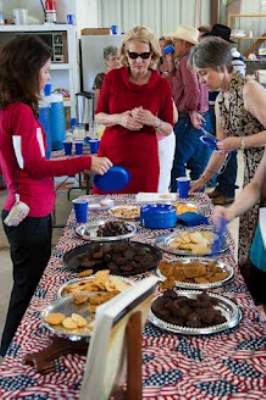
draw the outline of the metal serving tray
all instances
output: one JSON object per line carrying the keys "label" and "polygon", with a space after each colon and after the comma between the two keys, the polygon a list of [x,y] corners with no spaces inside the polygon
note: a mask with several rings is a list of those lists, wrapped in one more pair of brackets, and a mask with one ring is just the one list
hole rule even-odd
{"label": "metal serving tray", "polygon": [[[193,328],[182,326],[172,324],[163,320],[158,318],[151,310],[148,317],[150,322],[161,329],[170,332],[178,334],[189,335],[206,335],[219,333],[233,328],[237,326],[242,318],[242,313],[238,305],[230,299],[224,296],[209,292],[208,291],[208,295],[217,299],[220,302],[213,308],[220,310],[223,316],[226,318],[227,322],[221,324],[203,328]],[[185,296],[191,298],[195,298],[198,294],[202,293],[201,291],[181,290],[176,290],[176,293],[181,296]]]}
{"label": "metal serving tray", "polygon": [[[193,283],[176,281],[176,287],[184,289],[197,290],[210,289],[219,287],[227,283],[233,279],[234,275],[234,270],[232,266],[225,262],[221,260],[215,260],[211,258],[188,257],[184,258],[179,257],[173,263],[177,262],[185,265],[191,262],[196,261],[205,264],[215,261],[218,266],[224,271],[228,272],[230,274],[224,279],[219,281],[208,283]],[[159,265],[155,273],[163,280],[166,280],[166,276],[162,274],[160,270]]]}
{"label": "metal serving tray", "polygon": [[[113,207],[109,208],[109,213],[112,217],[117,219],[122,220],[134,221],[139,220],[140,216],[140,208],[138,205],[124,205],[120,204]],[[119,216],[115,215],[115,212],[121,208],[125,210],[130,210],[132,207],[137,208],[139,209],[139,215],[135,217],[125,216]]]}
{"label": "metal serving tray", "polygon": [[[183,250],[176,248],[172,248],[168,245],[181,233],[186,232],[202,231],[211,230],[206,227],[207,228],[201,228],[187,229],[186,231],[182,230],[176,230],[172,233],[167,235],[164,235],[157,237],[154,243],[155,247],[157,247],[166,252],[179,256],[188,256],[195,257],[212,256],[217,254],[216,252],[215,254],[210,251],[209,253],[203,254],[195,254],[188,250]],[[225,240],[218,253],[222,253],[228,250],[230,248],[225,237]]]}
{"label": "metal serving tray", "polygon": [[[59,298],[64,298],[68,296],[70,296],[63,293],[65,289],[66,288],[70,285],[76,283],[87,281],[89,281],[93,279],[95,279],[95,275],[90,275],[92,276],[82,278],[78,278],[72,279],[68,281],[59,288],[57,296]],[[127,278],[115,276],[116,275],[109,275],[110,278],[113,278],[121,280],[121,281],[129,286],[131,286],[135,283],[132,280]],[[95,294],[101,292],[99,289],[99,292],[89,292],[89,293]],[[82,291],[80,292],[84,293],[88,293],[88,292]]]}
{"label": "metal serving tray", "polygon": [[47,323],[44,319],[49,313],[62,313],[70,317],[72,313],[76,313],[82,315],[86,319],[92,317],[92,314],[88,310],[88,304],[86,303],[80,305],[76,305],[73,301],[71,296],[67,296],[58,300],[51,304],[42,311],[41,316],[42,320],[42,324],[53,333],[59,336],[66,337],[73,341],[79,340],[83,338],[89,338],[92,333],[92,329],[82,328],[78,328],[74,330],[68,330],[61,326],[53,326]]}
{"label": "metal serving tray", "polygon": [[135,225],[131,222],[122,222],[122,221],[119,223],[126,225],[130,230],[130,232],[126,234],[113,236],[98,236],[97,233],[98,228],[102,225],[111,220],[105,219],[99,219],[94,221],[79,225],[75,228],[75,231],[78,236],[85,240],[96,241],[103,241],[108,242],[113,241],[117,241],[121,240],[128,239],[136,235],[137,229]]}

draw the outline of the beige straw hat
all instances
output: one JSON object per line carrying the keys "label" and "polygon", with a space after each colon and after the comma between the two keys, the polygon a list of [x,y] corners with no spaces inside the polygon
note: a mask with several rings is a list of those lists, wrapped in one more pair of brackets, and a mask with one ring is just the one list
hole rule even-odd
{"label": "beige straw hat", "polygon": [[198,44],[199,32],[196,28],[195,28],[191,26],[182,25],[178,26],[175,32],[171,34],[172,37],[178,39],[180,39],[193,44],[195,45]]}

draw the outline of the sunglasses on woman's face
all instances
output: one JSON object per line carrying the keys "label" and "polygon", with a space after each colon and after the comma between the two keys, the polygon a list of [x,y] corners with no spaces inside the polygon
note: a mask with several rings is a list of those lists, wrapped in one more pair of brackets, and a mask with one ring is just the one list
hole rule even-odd
{"label": "sunglasses on woman's face", "polygon": [[132,52],[128,51],[128,55],[130,59],[134,59],[133,60],[138,58],[139,57],[144,60],[149,58],[151,56],[151,52],[141,52],[143,53]]}

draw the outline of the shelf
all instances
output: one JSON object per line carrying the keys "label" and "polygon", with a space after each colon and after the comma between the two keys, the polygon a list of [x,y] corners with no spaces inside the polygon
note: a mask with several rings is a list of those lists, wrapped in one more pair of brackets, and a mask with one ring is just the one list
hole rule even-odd
{"label": "shelf", "polygon": [[66,31],[73,30],[74,26],[72,25],[48,23],[50,24],[40,24],[22,25],[8,24],[0,25],[0,32],[12,32],[19,31],[23,32],[28,31]]}
{"label": "shelf", "polygon": [[70,69],[70,64],[68,63],[52,63],[50,67],[51,70],[66,70]]}
{"label": "shelf", "polygon": [[232,17],[266,17],[266,14],[237,14],[231,13],[227,16]]}
{"label": "shelf", "polygon": [[252,36],[239,37],[231,36],[231,39],[234,40],[266,40],[266,36],[254,36],[250,37]]}

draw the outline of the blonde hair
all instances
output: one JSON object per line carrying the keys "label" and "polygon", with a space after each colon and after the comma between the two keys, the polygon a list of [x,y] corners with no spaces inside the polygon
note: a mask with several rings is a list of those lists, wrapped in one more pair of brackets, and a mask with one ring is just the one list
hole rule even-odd
{"label": "blonde hair", "polygon": [[154,67],[155,64],[157,64],[161,56],[161,49],[159,44],[159,40],[155,37],[154,33],[147,27],[143,26],[136,26],[129,30],[128,32],[124,37],[121,49],[121,61],[123,65],[128,66],[127,51],[127,43],[132,40],[136,40],[143,43],[150,45],[151,57],[151,67]]}

